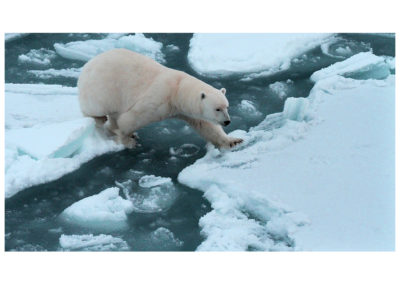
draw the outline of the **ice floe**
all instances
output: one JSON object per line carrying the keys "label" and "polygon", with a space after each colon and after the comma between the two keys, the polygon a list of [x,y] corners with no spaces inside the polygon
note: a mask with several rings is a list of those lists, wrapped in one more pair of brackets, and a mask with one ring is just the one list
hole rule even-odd
{"label": "ice floe", "polygon": [[242,115],[255,116],[257,117],[262,115],[262,113],[257,110],[253,102],[252,102],[248,100],[242,100],[238,106],[238,108]]}
{"label": "ice floe", "polygon": [[99,129],[92,129],[92,118],[83,118],[79,106],[76,88],[64,87],[57,85],[6,84],[5,103],[5,165],[5,194],[7,198],[28,187],[54,180],[79,168],[81,164],[99,155],[109,152],[122,150],[123,146],[117,144],[104,132]]}
{"label": "ice floe", "polygon": [[26,36],[30,34],[28,33],[5,33],[5,42],[9,42]]}
{"label": "ice floe", "polygon": [[142,33],[138,33],[133,35],[119,37],[117,38],[113,36],[98,40],[91,40],[71,42],[66,44],[60,44],[58,43],[54,44],[54,48],[59,55],[65,58],[84,61],[88,61],[97,55],[109,50],[117,48],[125,48],[142,54],[148,56],[161,63],[165,62],[164,55],[161,51],[162,43],[154,41],[152,38],[146,38]]}
{"label": "ice floe", "polygon": [[276,82],[272,84],[270,84],[268,88],[277,96],[281,99],[283,99],[287,97],[289,88],[289,85],[291,81],[289,79],[289,82]]}
{"label": "ice floe", "polygon": [[57,56],[55,52],[54,51],[43,48],[37,50],[33,49],[29,53],[20,55],[18,58],[19,62],[24,63],[29,63],[43,65],[50,65],[51,63],[51,59],[55,58]]}
{"label": "ice floe", "polygon": [[330,57],[344,59],[352,56],[358,53],[363,52],[372,52],[371,45],[366,43],[347,39],[339,37],[333,37],[327,41],[321,44],[321,51],[326,55]]}
{"label": "ice floe", "polygon": [[24,128],[7,131],[7,142],[16,146],[20,155],[26,154],[35,159],[50,158],[63,158],[68,157],[80,148],[87,137],[92,134],[95,126],[94,118],[83,118],[66,122],[52,124],[38,128]]}
{"label": "ice floe", "polygon": [[385,59],[377,56],[371,53],[366,52],[357,54],[343,61],[334,64],[321,70],[317,71],[313,73],[310,79],[315,82],[324,78],[335,75],[340,75],[344,77],[358,79],[383,79],[387,78],[390,74],[389,68],[385,62]]}
{"label": "ice floe", "polygon": [[179,247],[183,245],[184,244],[182,241],[175,237],[175,235],[169,230],[165,228],[161,227],[156,230],[150,234],[150,239],[154,242],[156,246],[161,246],[168,247],[172,245],[173,246]]}
{"label": "ice floe", "polygon": [[129,250],[129,246],[125,241],[120,238],[114,237],[110,235],[101,234],[97,236],[92,235],[94,234],[82,235],[66,235],[62,234],[59,240],[60,246],[60,250],[65,251],[125,251]]}
{"label": "ice floe", "polygon": [[315,33],[311,34],[248,34],[211,34],[194,34],[190,42],[190,47],[188,55],[188,59],[189,63],[194,70],[201,74],[210,76],[221,75],[225,75],[235,73],[244,74],[264,71],[262,75],[268,75],[279,71],[288,69],[291,64],[291,60],[314,48],[319,46],[324,42],[330,38],[333,34],[319,34]]}
{"label": "ice floe", "polygon": [[82,68],[71,68],[58,70],[54,69],[50,68],[52,69],[44,70],[29,70],[28,72],[33,74],[37,77],[43,79],[47,79],[55,77],[67,77],[74,78],[78,79],[82,70]]}
{"label": "ice floe", "polygon": [[85,227],[108,229],[110,230],[124,228],[127,224],[127,214],[130,214],[134,210],[133,203],[119,196],[120,189],[116,187],[112,187],[104,190],[98,194],[83,199],[73,204],[62,212],[60,216],[63,220],[69,223]]}
{"label": "ice floe", "polygon": [[357,80],[334,75],[317,82],[308,98],[290,99],[285,106],[286,112],[269,115],[259,126],[251,128],[249,132],[237,130],[229,134],[244,139],[244,143],[231,151],[214,149],[211,145],[205,157],[183,170],[178,177],[179,182],[205,192],[204,197],[210,201],[213,210],[201,218],[199,223],[205,240],[196,250],[305,250],[328,251],[377,251],[394,250],[394,148],[394,76],[390,75],[386,80],[376,80],[365,77],[366,80]]}
{"label": "ice floe", "polygon": [[134,211],[140,213],[144,213],[159,212],[168,210],[178,196],[179,192],[170,178],[158,177],[151,175],[145,175],[140,178],[137,185],[134,181],[130,180],[121,183],[116,181],[116,185],[123,190],[126,198],[132,202]]}

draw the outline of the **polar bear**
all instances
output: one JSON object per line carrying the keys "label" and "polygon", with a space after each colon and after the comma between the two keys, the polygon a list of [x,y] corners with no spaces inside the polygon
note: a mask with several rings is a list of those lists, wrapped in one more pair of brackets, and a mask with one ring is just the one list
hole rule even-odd
{"label": "polar bear", "polygon": [[207,84],[183,72],[165,67],[148,57],[126,49],[114,49],[96,56],[85,64],[78,80],[79,102],[83,116],[92,117],[96,120],[96,126],[102,126],[109,119],[108,130],[116,136],[116,141],[124,145],[128,148],[132,148],[136,146],[135,132],[148,124],[170,118],[176,118],[186,121],[202,138],[220,148],[230,148],[243,142],[243,139],[234,138],[227,135],[222,128],[230,123],[228,111],[229,102],[225,96],[226,92],[224,88],[218,90]]}

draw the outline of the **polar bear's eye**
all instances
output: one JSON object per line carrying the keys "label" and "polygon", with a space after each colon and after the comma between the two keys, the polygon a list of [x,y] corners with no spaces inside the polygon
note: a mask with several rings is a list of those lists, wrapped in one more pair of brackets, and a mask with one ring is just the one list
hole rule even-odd
{"label": "polar bear's eye", "polygon": [[221,109],[219,108],[217,108],[216,111],[221,111]]}

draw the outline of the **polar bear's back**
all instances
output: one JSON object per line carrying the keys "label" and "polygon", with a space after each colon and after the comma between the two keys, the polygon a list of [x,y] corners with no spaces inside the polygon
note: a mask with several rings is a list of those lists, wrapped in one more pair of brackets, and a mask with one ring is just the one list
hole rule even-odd
{"label": "polar bear's back", "polygon": [[95,57],[85,64],[78,81],[79,99],[81,110],[85,116],[103,116],[114,113],[123,113],[132,107],[160,73],[165,71],[166,68],[150,58],[125,49],[114,49],[103,53]]}

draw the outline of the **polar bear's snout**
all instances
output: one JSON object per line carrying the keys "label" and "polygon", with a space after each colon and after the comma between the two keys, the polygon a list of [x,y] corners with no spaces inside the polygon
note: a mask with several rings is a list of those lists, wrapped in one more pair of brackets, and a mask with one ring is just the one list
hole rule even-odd
{"label": "polar bear's snout", "polygon": [[230,120],[226,120],[228,121],[224,121],[224,126],[226,126],[230,124]]}

